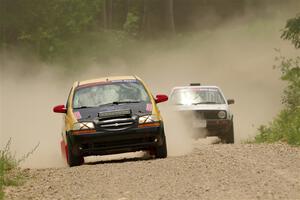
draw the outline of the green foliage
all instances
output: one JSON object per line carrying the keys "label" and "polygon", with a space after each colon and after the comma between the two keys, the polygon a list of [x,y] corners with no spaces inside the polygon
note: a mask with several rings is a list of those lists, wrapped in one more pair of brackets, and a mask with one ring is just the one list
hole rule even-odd
{"label": "green foliage", "polygon": [[288,144],[300,146],[300,67],[299,65],[300,61],[300,57],[296,57],[295,59],[288,59],[282,56],[275,58],[280,61],[280,65],[276,67],[282,71],[281,79],[287,82],[288,84],[284,91],[284,94],[282,100],[285,107],[273,121],[267,126],[262,126],[258,129],[260,134],[256,136],[255,141],[259,143],[263,142],[267,142],[271,143],[273,142],[280,141],[287,142]]}
{"label": "green foliage", "polygon": [[283,102],[287,107],[288,108],[292,110],[297,108],[297,106],[300,106],[300,58],[299,56],[294,59],[288,58],[290,59],[288,59],[283,56],[282,56],[275,58],[281,60],[281,64],[277,67],[280,68],[282,74],[281,79],[287,82],[288,84],[287,88],[284,91]]}
{"label": "green foliage", "polygon": [[293,18],[288,20],[281,36],[281,38],[286,39],[284,40],[289,40],[293,43],[296,48],[300,48],[300,14],[295,18]]}
{"label": "green foliage", "polygon": [[260,134],[256,136],[255,140],[259,143],[268,142],[266,143],[271,143],[279,141],[285,142],[289,144],[294,145],[300,146],[300,107],[296,108],[298,109],[292,110],[285,109],[280,112],[280,114],[268,125],[270,126],[261,126],[259,129]]}
{"label": "green foliage", "polygon": [[53,54],[53,62],[62,64],[63,66],[67,66],[69,70],[73,68],[76,68],[90,64],[104,63],[109,60],[113,57],[118,57],[124,55],[124,49],[128,47],[131,42],[134,42],[130,38],[129,34],[123,31],[112,30],[100,31],[102,32],[93,31],[81,34],[80,37],[76,37],[76,36],[66,39],[64,45]]}
{"label": "green foliage", "polygon": [[92,1],[84,0],[53,0],[49,1],[41,0],[18,0],[14,1],[6,0],[2,0],[1,16],[2,20],[1,22],[4,31],[1,32],[2,36],[0,38],[1,43],[14,44],[20,44],[23,46],[27,46],[27,48],[31,48],[44,58],[51,58],[52,54],[62,47],[64,46],[65,39],[77,35],[87,30],[96,24],[96,21],[99,10],[101,10],[102,0],[96,0]]}
{"label": "green foliage", "polygon": [[137,15],[137,14],[133,12],[129,12],[127,15],[127,19],[124,25],[124,30],[129,33],[133,35],[133,36],[137,36],[139,31],[139,27],[140,19],[139,15]]}
{"label": "green foliage", "polygon": [[[259,7],[263,7],[269,0],[226,0],[216,0],[212,1],[202,0],[171,1],[149,0],[71,0],[0,0],[0,50],[11,50],[23,51],[39,55],[44,61],[55,62],[55,59],[62,59],[65,55],[69,55],[72,51],[76,53],[84,50],[79,45],[78,49],[72,49],[72,43],[77,43],[99,37],[101,42],[106,39],[108,30],[118,37],[126,37],[127,40],[137,39],[141,40],[156,37],[159,39],[164,38],[170,38],[169,35],[174,33],[176,27],[176,33],[184,34],[196,30],[217,27],[223,22],[243,13],[244,9],[250,6]],[[299,34],[299,26],[292,20],[287,24],[286,31],[282,36],[288,39],[295,37],[298,28],[298,38]],[[90,46],[95,49],[93,46],[107,47],[107,42],[104,41],[105,45],[99,45],[97,39]],[[212,12],[216,15],[214,20],[210,20],[210,17],[203,17],[211,14]],[[98,54],[104,52],[103,57],[111,51],[109,45],[107,51],[102,50]],[[89,34],[94,36],[90,39],[86,39]],[[265,28],[264,24],[259,25]],[[112,41],[112,46],[116,43]],[[99,35],[94,37],[95,33]],[[81,43],[83,47],[86,44]]]}
{"label": "green foliage", "polygon": [[287,142],[288,144],[300,146],[300,67],[299,65],[300,61],[300,57],[296,57],[295,59],[288,59],[283,56],[275,58],[281,63],[276,67],[280,69],[282,74],[281,77],[282,80],[287,82],[288,84],[284,91],[282,101],[285,107],[273,121],[267,126],[262,126],[258,129],[260,134],[256,136],[255,141],[259,143],[263,142],[267,142],[271,143],[273,142],[280,141]]}
{"label": "green foliage", "polygon": [[16,168],[17,166],[17,161],[10,151],[10,146],[11,140],[9,140],[9,141],[3,149],[4,150],[0,150],[0,199],[3,199],[4,197],[3,187],[9,185],[13,184],[13,186],[15,182],[13,179],[9,179],[7,175],[7,173]]}

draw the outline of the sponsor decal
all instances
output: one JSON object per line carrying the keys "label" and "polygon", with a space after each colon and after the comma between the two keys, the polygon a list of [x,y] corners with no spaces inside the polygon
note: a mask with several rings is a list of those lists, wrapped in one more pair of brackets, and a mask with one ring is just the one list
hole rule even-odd
{"label": "sponsor decal", "polygon": [[146,111],[152,111],[152,104],[147,104],[146,107]]}
{"label": "sponsor decal", "polygon": [[105,81],[90,83],[78,86],[77,88],[76,86],[76,90],[83,88],[90,87],[94,86],[103,85],[114,83],[130,82],[134,83],[132,82],[137,82],[137,80],[133,79],[117,80],[110,80],[108,79]]}
{"label": "sponsor decal", "polygon": [[103,81],[102,82],[98,82],[90,83],[78,86],[76,89],[77,90],[83,88],[95,86],[107,84],[111,81],[105,81],[107,82]]}
{"label": "sponsor decal", "polygon": [[214,92],[219,90],[215,88],[214,88],[192,88],[188,90],[199,91],[211,91]]}
{"label": "sponsor decal", "polygon": [[215,88],[214,88],[200,88],[200,91],[213,91],[214,92],[219,90]]}
{"label": "sponsor decal", "polygon": [[75,111],[77,112],[74,112],[75,118],[77,119],[81,119],[81,115],[79,111]]}

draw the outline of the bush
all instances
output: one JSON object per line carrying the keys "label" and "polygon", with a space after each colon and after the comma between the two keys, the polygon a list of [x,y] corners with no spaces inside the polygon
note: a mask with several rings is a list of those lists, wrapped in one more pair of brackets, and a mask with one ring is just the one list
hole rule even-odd
{"label": "bush", "polygon": [[23,179],[23,172],[18,168],[19,164],[30,156],[37,148],[39,144],[31,151],[23,156],[21,159],[16,159],[15,155],[11,153],[10,147],[11,143],[11,139],[10,139],[2,150],[0,148],[0,200],[4,199],[4,194],[3,190],[4,186],[16,186],[21,184]]}
{"label": "bush", "polygon": [[287,109],[282,110],[276,118],[268,125],[270,126],[261,126],[259,129],[260,134],[256,136],[255,140],[259,143],[268,142],[266,143],[271,143],[279,141],[285,142],[292,145],[300,146],[300,106],[299,108],[295,110]]}
{"label": "bush", "polygon": [[289,40],[294,44],[295,48],[300,48],[300,12],[297,17],[288,20],[284,29],[282,33],[281,38],[286,39],[284,40]]}
{"label": "bush", "polygon": [[[274,68],[279,68],[281,72],[281,79],[287,82],[287,86],[284,90],[283,94],[282,103],[286,106],[273,121],[267,126],[261,126],[259,129],[259,135],[256,136],[255,141],[260,143],[261,142],[273,142],[280,141],[287,142],[288,144],[300,146],[300,58],[299,56],[293,59],[285,57],[281,55],[275,59],[281,63]],[[282,33],[281,38],[286,40],[290,40],[294,45],[296,49],[300,48],[300,14],[294,18],[288,20],[286,25]]]}
{"label": "bush", "polygon": [[280,65],[275,67],[280,69],[282,74],[281,77],[282,80],[287,82],[288,84],[284,91],[282,101],[285,107],[278,115],[268,126],[264,126],[264,125],[259,128],[259,135],[256,136],[255,141],[259,143],[264,142],[268,142],[270,143],[278,141],[287,142],[288,144],[300,146],[300,65],[300,57],[296,57],[295,59],[288,59],[283,56],[280,56],[275,59],[280,61]]}
{"label": "bush", "polygon": [[286,106],[268,126],[262,125],[258,130],[260,134],[255,137],[255,141],[259,143],[264,142],[268,142],[270,143],[279,141],[286,142],[289,144],[294,145],[300,146],[300,65],[300,57],[296,57],[295,59],[288,59],[282,56],[275,58],[281,61],[279,66],[275,67],[280,69],[282,74],[280,78],[288,83],[287,87],[283,91],[282,103]]}
{"label": "bush", "polygon": [[281,70],[282,76],[281,74],[281,78],[283,81],[287,81],[288,85],[285,89],[284,91],[283,102],[287,108],[293,110],[293,109],[297,109],[298,106],[300,106],[300,57],[296,57],[295,59],[288,59],[283,56],[281,56],[276,58],[276,60],[280,60],[281,61],[279,66],[277,67]]}
{"label": "bush", "polygon": [[4,198],[3,187],[9,185],[14,185],[16,184],[16,180],[8,178],[8,174],[9,172],[17,167],[17,163],[18,163],[14,156],[11,154],[10,149],[11,140],[9,140],[5,147],[4,146],[3,150],[0,150],[0,199],[2,199]]}

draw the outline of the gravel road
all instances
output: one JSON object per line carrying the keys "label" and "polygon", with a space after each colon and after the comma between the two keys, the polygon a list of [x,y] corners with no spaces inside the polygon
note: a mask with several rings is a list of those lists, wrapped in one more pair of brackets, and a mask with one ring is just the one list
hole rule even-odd
{"label": "gravel road", "polygon": [[300,148],[292,147],[282,144],[263,145],[251,144],[236,144],[232,145],[224,144],[198,144],[194,151],[188,155],[156,160],[144,158],[132,158],[124,160],[100,161],[86,164],[79,167],[67,168],[35,169],[28,169],[28,181],[22,186],[6,188],[6,199],[102,199],[124,200],[129,199],[300,199]]}

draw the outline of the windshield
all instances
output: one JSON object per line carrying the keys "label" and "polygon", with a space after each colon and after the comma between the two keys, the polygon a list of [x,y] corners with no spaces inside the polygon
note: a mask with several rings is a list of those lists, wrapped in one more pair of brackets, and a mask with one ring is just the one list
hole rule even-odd
{"label": "windshield", "polygon": [[188,105],[209,104],[225,104],[225,101],[219,90],[216,88],[184,88],[182,89],[175,89],[172,94],[171,96],[171,100],[174,104],[179,105]]}
{"label": "windshield", "polygon": [[77,89],[75,92],[73,102],[73,108],[91,107],[95,107],[107,104],[114,103],[131,103],[146,102],[150,102],[150,99],[142,84],[134,80],[132,82],[131,80],[128,82],[112,82],[103,84],[93,85]]}

